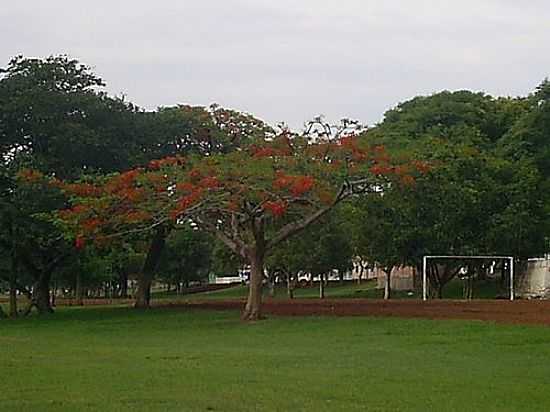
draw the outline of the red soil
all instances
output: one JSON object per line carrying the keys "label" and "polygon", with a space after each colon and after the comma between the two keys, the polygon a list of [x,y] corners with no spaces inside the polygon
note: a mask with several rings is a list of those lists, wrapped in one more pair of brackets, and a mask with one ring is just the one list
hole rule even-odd
{"label": "red soil", "polygon": [[[265,315],[290,316],[366,316],[412,318],[437,319],[460,319],[489,321],[501,323],[522,324],[535,324],[550,325],[550,301],[519,300],[512,302],[504,300],[478,300],[470,301],[444,300],[433,300],[425,302],[414,300],[401,300],[387,301],[368,299],[329,299],[323,300],[303,299],[297,300],[266,300],[263,309]],[[243,308],[245,302],[237,300],[227,300],[223,301],[192,301],[185,303],[162,303],[157,306],[186,307],[196,309],[231,310],[238,310]]]}

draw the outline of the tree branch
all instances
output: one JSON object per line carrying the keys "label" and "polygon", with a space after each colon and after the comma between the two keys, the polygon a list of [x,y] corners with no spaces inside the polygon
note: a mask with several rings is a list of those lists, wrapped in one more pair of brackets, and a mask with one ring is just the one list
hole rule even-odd
{"label": "tree branch", "polygon": [[204,220],[199,217],[195,217],[194,220],[207,231],[213,234],[228,247],[235,253],[244,258],[247,258],[247,249],[245,244],[239,239],[235,239],[228,235],[223,231],[214,225]]}

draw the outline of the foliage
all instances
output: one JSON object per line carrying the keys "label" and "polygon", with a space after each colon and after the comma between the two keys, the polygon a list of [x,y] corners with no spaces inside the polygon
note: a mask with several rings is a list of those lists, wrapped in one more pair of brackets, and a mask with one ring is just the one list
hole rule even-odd
{"label": "foliage", "polygon": [[299,272],[309,273],[313,275],[328,274],[335,270],[342,274],[353,268],[353,251],[348,218],[343,212],[343,206],[329,215],[325,216],[311,226],[305,233],[298,237],[294,237],[277,246],[267,261],[267,266],[270,271],[278,271],[296,278]]}
{"label": "foliage", "polygon": [[[364,140],[348,137],[336,142],[309,144],[299,137],[291,139],[283,135],[271,142],[249,145],[246,149],[225,154],[205,157],[170,157],[151,161],[147,167],[103,177],[85,179],[74,184],[52,179],[50,183],[72,196],[73,207],[59,212],[60,221],[74,228],[83,236],[93,237],[97,242],[102,240],[98,233],[117,233],[132,227],[142,228],[168,221],[176,222],[188,215],[200,226],[215,229],[215,233],[246,230],[251,219],[260,217],[275,227],[281,227],[290,220],[296,220],[308,212],[327,209],[357,191],[377,191],[376,183],[390,175],[398,176],[404,184],[411,184],[411,174],[422,168],[421,164],[393,167],[389,157],[381,148],[367,149]],[[32,180],[35,176],[29,171],[25,177]]]}
{"label": "foliage", "polygon": [[200,281],[208,278],[209,272],[211,267],[212,243],[212,238],[205,233],[199,231],[188,223],[185,228],[172,232],[168,238],[160,260],[160,264],[157,270],[159,274],[159,279],[169,284],[183,285],[188,286],[190,281]]}
{"label": "foliage", "polygon": [[85,169],[109,171],[118,170],[129,166],[127,154],[132,131],[130,127],[135,108],[120,99],[110,97],[99,90],[105,83],[86,66],[65,56],[54,56],[44,59],[26,58],[19,56],[11,60],[7,67],[1,70],[0,85],[0,129],[2,156],[27,158],[35,168],[62,177],[76,177]]}

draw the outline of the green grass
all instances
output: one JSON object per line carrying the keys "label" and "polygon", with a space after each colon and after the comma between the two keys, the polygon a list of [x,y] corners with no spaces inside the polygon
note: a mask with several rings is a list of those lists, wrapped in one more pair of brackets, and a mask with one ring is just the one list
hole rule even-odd
{"label": "green grass", "polygon": [[[325,296],[328,298],[372,298],[379,299],[383,298],[384,293],[383,289],[376,289],[376,280],[369,280],[358,284],[355,282],[346,282],[342,285],[337,282],[331,282],[325,290]],[[162,298],[181,299],[188,300],[201,299],[236,299],[246,297],[248,290],[246,286],[236,286],[230,288],[207,292],[189,295],[177,296],[173,294],[169,295],[163,295]],[[496,281],[492,280],[476,281],[474,288],[474,298],[479,299],[495,299],[499,293]],[[463,281],[459,279],[454,279],[445,286],[443,294],[443,298],[448,299],[463,299]],[[318,284],[314,284],[316,285],[295,289],[295,298],[318,298],[319,294]],[[392,293],[392,299],[419,299],[421,296],[419,291],[399,291],[395,290]],[[275,299],[287,299],[287,294],[285,286],[281,286],[276,289]],[[264,294],[267,294],[267,288],[264,288]]]}
{"label": "green grass", "polygon": [[0,322],[0,411],[335,411],[546,411],[550,400],[550,328],[496,325],[478,322],[405,320],[385,318],[273,318],[253,324],[240,323],[236,312],[214,312],[159,309],[141,312],[125,308],[66,308],[49,317]]}
{"label": "green grass", "polygon": [[[336,282],[331,282],[325,290],[325,296],[329,298],[350,298],[365,297],[367,293],[372,293],[376,284],[372,281],[364,282],[359,285],[353,282],[347,282],[343,284]],[[189,295],[183,295],[182,298],[187,299],[233,299],[244,298],[247,296],[248,286],[236,286],[230,288],[207,292]],[[319,288],[318,283],[316,285],[303,288],[299,288],[295,289],[294,294],[295,298],[318,298],[319,294]],[[276,287],[275,299],[287,299],[287,291],[285,286]],[[264,293],[267,297],[268,288],[264,287]]]}

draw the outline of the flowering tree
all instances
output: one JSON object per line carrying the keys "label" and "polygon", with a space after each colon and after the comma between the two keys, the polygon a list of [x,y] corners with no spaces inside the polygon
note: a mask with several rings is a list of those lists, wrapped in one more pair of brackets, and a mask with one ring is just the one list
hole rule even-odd
{"label": "flowering tree", "polygon": [[111,237],[146,230],[153,230],[166,225],[176,226],[186,220],[213,234],[233,252],[250,264],[251,275],[248,299],[242,316],[243,320],[255,320],[261,318],[261,292],[264,275],[264,260],[274,247],[319,219],[344,200],[358,194],[379,193],[390,180],[397,179],[403,184],[412,184],[419,165],[411,164],[394,165],[382,147],[369,147],[366,138],[350,134],[334,139],[310,139],[284,131],[275,138],[259,141],[234,152],[206,157],[170,157],[150,162],[148,166],[123,173],[74,183],[53,182],[72,196],[72,207],[59,212],[59,221],[74,233],[77,247],[82,247],[89,239],[100,244],[108,241]]}

